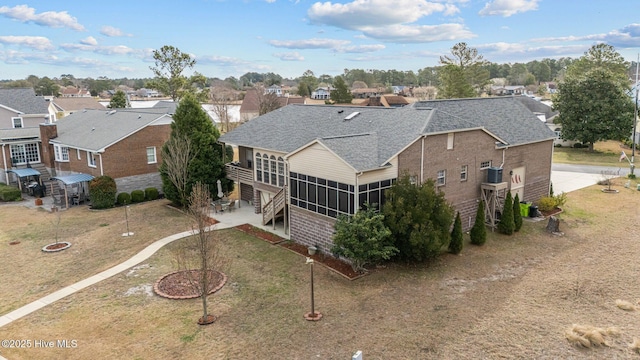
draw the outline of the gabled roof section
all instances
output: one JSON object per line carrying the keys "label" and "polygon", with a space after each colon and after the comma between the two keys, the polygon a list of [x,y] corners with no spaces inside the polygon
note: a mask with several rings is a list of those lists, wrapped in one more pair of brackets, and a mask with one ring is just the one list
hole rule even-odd
{"label": "gabled roof section", "polygon": [[120,109],[107,111],[93,110],[88,110],[74,113],[61,119],[57,122],[58,136],[50,141],[71,147],[91,151],[98,152],[131,135],[161,118],[169,116],[164,108],[149,108],[147,109]]}
{"label": "gabled roof section", "polygon": [[[555,138],[555,134],[524,105],[514,97],[493,97],[489,98],[481,98],[425,101],[415,103],[412,107],[429,106],[441,112],[462,120],[477,127],[482,127],[502,140],[508,145],[512,146],[547,140]],[[443,122],[439,126],[445,131],[449,126],[453,131],[457,124],[453,121],[447,124]],[[427,132],[435,132],[434,124],[430,123]],[[464,128],[463,123],[458,123],[457,128]]]}
{"label": "gabled roof section", "polygon": [[526,96],[515,96],[513,97],[519,101],[528,108],[531,112],[544,114],[547,122],[553,122],[553,118],[559,114],[559,111],[554,111],[552,107],[545,104],[533,98]]}
{"label": "gabled roof section", "polygon": [[53,103],[57,110],[61,111],[72,112],[85,110],[92,109],[103,110],[107,109],[94,98],[88,97],[60,97],[52,100]]}
{"label": "gabled roof section", "polygon": [[31,88],[7,88],[5,89],[0,89],[0,105],[20,112],[26,114],[48,114],[48,108],[49,104],[43,96],[36,96],[35,91]]}
{"label": "gabled roof section", "polygon": [[2,129],[0,129],[0,142],[7,142],[28,139],[38,139],[39,141],[40,135],[40,129],[37,127],[30,127],[28,128]]}

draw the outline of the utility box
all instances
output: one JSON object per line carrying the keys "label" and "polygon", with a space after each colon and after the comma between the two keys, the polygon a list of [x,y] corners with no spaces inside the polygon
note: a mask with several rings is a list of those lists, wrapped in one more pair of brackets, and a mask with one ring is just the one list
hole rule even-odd
{"label": "utility box", "polygon": [[501,183],[502,181],[502,173],[503,169],[502,168],[494,167],[489,167],[488,170],[487,182],[490,183]]}

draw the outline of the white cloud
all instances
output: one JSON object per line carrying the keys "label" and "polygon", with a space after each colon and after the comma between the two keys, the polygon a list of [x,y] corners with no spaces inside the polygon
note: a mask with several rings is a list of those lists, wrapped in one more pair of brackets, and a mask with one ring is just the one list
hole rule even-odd
{"label": "white cloud", "polygon": [[462,39],[469,39],[477,36],[467,29],[461,24],[441,24],[439,25],[392,25],[384,27],[372,27],[360,29],[365,36],[387,42],[410,43],[420,43],[442,41],[452,41]]}
{"label": "white cloud", "polygon": [[345,53],[366,53],[379,51],[385,49],[385,45],[379,44],[373,44],[369,45],[361,45],[347,46],[341,47],[336,49],[336,52]]}
{"label": "white cloud", "polygon": [[279,58],[280,60],[287,61],[304,61],[304,57],[297,52],[290,52],[286,53],[277,53],[273,54],[273,56]]}
{"label": "white cloud", "polygon": [[592,42],[605,42],[615,47],[629,48],[640,47],[640,24],[634,23],[626,26],[620,29],[613,30],[607,33],[599,34],[591,34],[580,36],[574,36],[554,37],[533,39],[534,42],[583,42],[587,41]]}
{"label": "white cloud", "polygon": [[277,40],[273,40],[269,41],[269,44],[275,47],[283,48],[296,49],[331,49],[346,45],[351,42],[347,40],[327,39],[323,39],[313,38],[314,39],[294,40],[289,40],[285,41]]}
{"label": "white cloud", "polygon": [[324,24],[346,29],[357,30],[362,27],[392,25],[392,24],[411,23],[416,21],[422,17],[430,15],[436,12],[454,12],[455,6],[421,0],[398,0],[394,1],[382,0],[356,0],[345,4],[326,2],[323,3],[319,2],[313,4],[307,14],[312,23],[317,24]]}
{"label": "white cloud", "polygon": [[0,43],[10,45],[16,45],[30,48],[38,50],[51,50],[54,48],[49,39],[45,37],[37,36],[0,36]]}
{"label": "white cloud", "polygon": [[197,60],[198,64],[210,64],[220,66],[230,66],[245,65],[249,63],[244,60],[236,58],[222,56],[212,55],[214,56],[208,55],[203,56],[193,57]]}
{"label": "white cloud", "polygon": [[30,52],[28,53],[11,50],[5,51],[0,51],[0,60],[8,64],[28,64],[33,61],[44,64],[49,64],[54,63],[58,61],[58,57],[52,54],[48,53],[36,53]]}
{"label": "white cloud", "polygon": [[274,3],[277,1],[275,0],[264,0],[268,3]]}
{"label": "white cloud", "polygon": [[485,7],[479,12],[479,15],[484,16],[498,16],[509,17],[518,13],[521,13],[529,11],[537,10],[539,0],[493,0],[493,1],[486,3]]}
{"label": "white cloud", "polygon": [[69,52],[80,51],[94,52],[95,53],[105,55],[141,55],[144,50],[137,50],[123,45],[109,46],[100,46],[89,44],[83,43],[78,44],[64,44],[60,45],[61,48]]}
{"label": "white cloud", "polygon": [[55,28],[59,28],[66,27],[74,30],[81,31],[85,30],[84,26],[78,23],[76,18],[71,16],[65,11],[57,12],[49,11],[36,14],[35,9],[27,6],[28,5],[18,5],[11,8],[4,6],[0,7],[0,14],[10,18],[24,22],[32,22],[39,25]]}
{"label": "white cloud", "polygon": [[96,46],[98,44],[97,40],[93,37],[92,36],[88,36],[87,38],[80,40],[80,43],[86,45]]}
{"label": "white cloud", "polygon": [[101,34],[109,37],[113,37],[132,36],[129,34],[125,34],[121,29],[110,26],[103,26],[100,31]]}
{"label": "white cloud", "polygon": [[590,45],[581,44],[569,45],[541,46],[531,46],[520,43],[511,43],[499,42],[479,45],[475,46],[482,55],[490,61],[497,62],[507,61],[511,62],[515,59],[523,60],[565,56],[573,57],[582,55],[589,47]]}

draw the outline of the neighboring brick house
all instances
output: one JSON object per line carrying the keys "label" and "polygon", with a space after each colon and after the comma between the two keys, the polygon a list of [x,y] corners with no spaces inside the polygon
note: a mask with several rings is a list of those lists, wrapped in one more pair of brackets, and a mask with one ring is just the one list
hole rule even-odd
{"label": "neighboring brick house", "polygon": [[53,105],[41,96],[37,96],[32,88],[9,88],[0,90],[0,144],[2,152],[0,159],[0,167],[4,170],[0,172],[0,182],[9,183],[16,180],[9,178],[7,173],[8,169],[25,167],[28,165],[36,167],[41,163],[41,149],[38,125],[45,122],[56,122],[56,113]]}
{"label": "neighboring brick house", "polygon": [[[418,102],[401,108],[311,105],[302,106],[292,105],[259,117],[222,136],[220,142],[238,146],[239,162],[227,165],[228,178],[239,182],[240,198],[253,202],[256,213],[262,213],[264,224],[282,217],[292,240],[329,251],[335,218],[340,214],[353,215],[364,202],[384,204],[385,192],[401,174],[407,173],[420,183],[432,178],[451,204],[461,213],[464,229],[468,230],[473,224],[478,203],[489,188],[502,202],[508,188],[523,201],[535,201],[549,193],[554,133],[520,102],[512,97],[428,101]],[[488,172],[497,170],[505,175],[505,181],[489,181]]]}
{"label": "neighboring brick house", "polygon": [[60,97],[58,98],[53,98],[51,101],[55,107],[57,112],[60,118],[71,114],[79,111],[91,109],[100,110],[104,110],[107,108],[99,102],[94,98],[90,97]]}
{"label": "neighboring brick house", "polygon": [[40,130],[43,146],[43,161],[48,170],[57,176],[62,176],[82,173],[97,176],[106,175],[115,179],[119,192],[128,192],[149,187],[155,187],[161,191],[162,184],[158,170],[161,160],[161,148],[169,137],[171,130],[172,117],[167,112],[167,108],[148,108],[146,109],[86,110],[69,115],[54,124],[41,124]]}

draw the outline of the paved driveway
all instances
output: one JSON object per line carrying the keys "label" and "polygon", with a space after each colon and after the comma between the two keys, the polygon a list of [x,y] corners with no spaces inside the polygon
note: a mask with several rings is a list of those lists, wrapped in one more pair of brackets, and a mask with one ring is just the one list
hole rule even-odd
{"label": "paved driveway", "polygon": [[[570,192],[597,184],[598,181],[603,180],[602,172],[613,173],[619,174],[620,177],[625,177],[629,172],[628,164],[621,163],[620,167],[607,167],[582,165],[560,164],[553,164],[552,168],[551,179],[553,186],[554,193],[558,194],[561,192]],[[625,168],[621,165],[626,165]]]}

